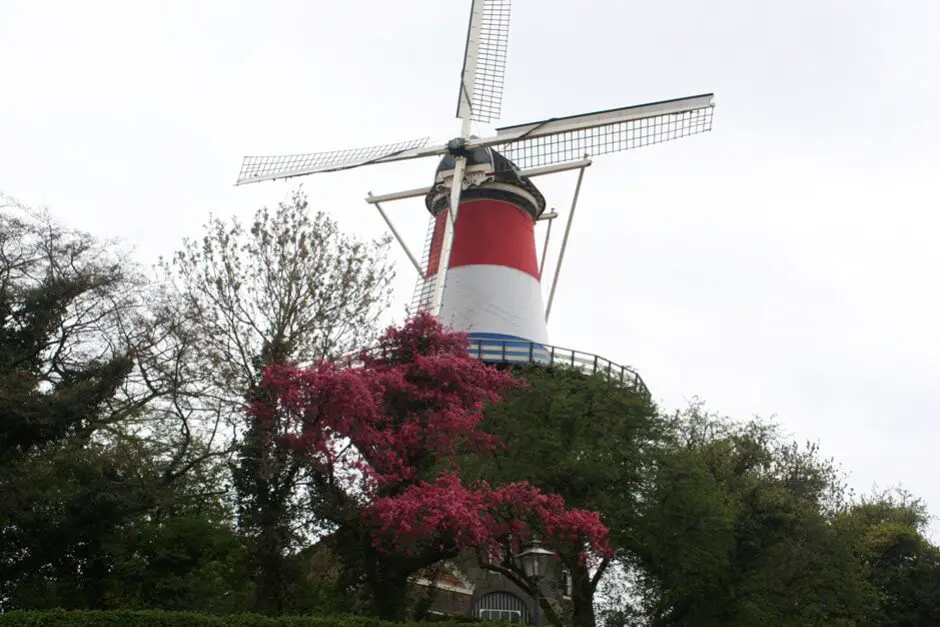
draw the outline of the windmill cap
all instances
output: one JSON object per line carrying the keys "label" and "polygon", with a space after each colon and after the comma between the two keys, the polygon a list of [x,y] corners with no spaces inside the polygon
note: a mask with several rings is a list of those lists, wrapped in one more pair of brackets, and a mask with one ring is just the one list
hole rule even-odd
{"label": "windmill cap", "polygon": [[[510,160],[492,148],[478,146],[458,153],[466,158],[466,176],[471,179],[471,185],[461,193],[461,199],[486,198],[504,200],[517,206],[533,216],[535,220],[544,212],[546,205],[544,197],[528,177],[524,176],[519,168]],[[434,185],[425,197],[425,203],[429,212],[435,216],[449,206],[449,185],[445,185],[444,181],[451,176],[455,166],[455,155],[447,154],[440,161],[436,171]]]}

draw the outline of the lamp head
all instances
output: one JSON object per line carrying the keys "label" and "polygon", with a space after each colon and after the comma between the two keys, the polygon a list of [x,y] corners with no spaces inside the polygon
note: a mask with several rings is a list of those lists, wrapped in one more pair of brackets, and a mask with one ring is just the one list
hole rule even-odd
{"label": "lamp head", "polygon": [[554,552],[543,547],[538,539],[534,539],[529,547],[518,556],[522,563],[523,569],[527,577],[532,578],[540,578],[548,571],[548,560],[556,555]]}

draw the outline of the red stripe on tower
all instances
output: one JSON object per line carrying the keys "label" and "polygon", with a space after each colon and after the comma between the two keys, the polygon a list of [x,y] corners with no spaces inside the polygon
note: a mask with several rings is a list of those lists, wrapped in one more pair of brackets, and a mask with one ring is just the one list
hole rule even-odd
{"label": "red stripe on tower", "polygon": [[434,231],[432,236],[428,258],[428,265],[425,271],[425,279],[431,279],[438,271],[445,230],[445,221],[448,215],[445,209],[435,217]]}
{"label": "red stripe on tower", "polygon": [[531,215],[506,200],[477,199],[461,203],[457,221],[457,226],[449,265],[450,269],[476,265],[492,265],[515,269],[530,275],[538,281],[539,275],[534,235],[534,221]]}

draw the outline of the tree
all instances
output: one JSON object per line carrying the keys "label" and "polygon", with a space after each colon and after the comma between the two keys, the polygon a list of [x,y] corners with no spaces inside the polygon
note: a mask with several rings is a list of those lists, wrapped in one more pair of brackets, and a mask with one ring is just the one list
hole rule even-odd
{"label": "tree", "polygon": [[42,454],[22,460],[15,473],[2,478],[8,518],[4,527],[4,552],[26,555],[15,575],[6,580],[5,604],[18,608],[68,608],[77,609],[140,608],[184,609],[207,611],[246,610],[243,596],[248,582],[244,569],[243,546],[233,532],[223,494],[219,492],[218,472],[202,466],[169,484],[163,484],[163,462],[156,451],[137,440],[123,438],[113,443],[82,443],[73,438],[45,447]]}
{"label": "tree", "polygon": [[[185,418],[159,428],[152,422],[145,440],[133,435],[158,400],[169,406],[180,399],[172,362],[180,348],[162,341],[161,331],[166,322],[147,309],[149,284],[116,245],[57,224],[48,214],[5,199],[0,221],[0,416],[0,492],[5,496],[0,506],[0,605],[40,606],[52,603],[73,607],[98,607],[104,603],[104,583],[112,565],[106,544],[133,520],[166,509],[179,495],[176,483],[208,457],[187,430]],[[157,432],[174,430],[187,435],[160,440]]]}
{"label": "tree", "polygon": [[460,454],[493,450],[499,440],[479,428],[486,404],[498,402],[503,394],[518,383],[509,375],[470,358],[465,335],[448,333],[430,315],[420,314],[400,329],[389,328],[374,352],[362,352],[359,367],[342,369],[326,361],[312,368],[268,367],[261,388],[273,395],[257,401],[251,411],[259,422],[269,423],[282,435],[280,446],[295,453],[310,469],[312,508],[320,518],[332,522],[331,546],[344,563],[347,586],[361,581],[369,593],[367,611],[384,618],[404,618],[408,576],[471,548],[497,563],[510,564],[534,529],[542,530],[552,542],[587,559],[587,552],[603,558],[608,555],[607,531],[595,512],[567,508],[561,496],[544,493],[524,481],[497,485],[463,482],[455,463]]}
{"label": "tree", "polygon": [[231,614],[247,610],[251,606],[252,583],[248,573],[246,544],[227,523],[197,512],[181,512],[164,520],[141,519],[114,538],[110,547],[113,563],[110,573],[104,582],[107,607],[118,609],[161,609],[171,611],[195,611],[205,613]]}
{"label": "tree", "polygon": [[87,438],[97,429],[121,417],[111,404],[133,365],[129,346],[115,345],[108,336],[128,306],[123,294],[134,285],[118,259],[110,259],[91,237],[57,227],[46,214],[26,211],[0,214],[0,410],[5,418],[0,423],[0,452],[7,463],[70,435]]}
{"label": "tree", "polygon": [[858,624],[865,626],[904,627],[919,625],[940,624],[940,550],[924,536],[928,517],[924,503],[901,491],[887,491],[864,498],[848,507],[835,517],[834,524],[851,542],[857,557],[863,565],[866,579],[876,592],[877,598],[870,614]]}
{"label": "tree", "polygon": [[843,485],[831,461],[820,459],[815,446],[801,447],[782,439],[774,426],[756,421],[738,425],[709,416],[695,406],[674,421],[677,438],[660,459],[655,481],[643,492],[643,514],[637,525],[636,565],[641,605],[649,625],[857,625],[870,606],[871,596],[849,542],[830,525],[830,516],[843,504]]}
{"label": "tree", "polygon": [[264,397],[257,385],[266,366],[271,364],[314,363],[324,358],[343,356],[371,343],[377,335],[377,322],[387,306],[393,274],[386,260],[389,239],[365,243],[340,232],[336,223],[323,212],[310,212],[305,196],[299,191],[274,210],[259,209],[249,227],[211,218],[200,241],[185,240],[182,249],[162,265],[168,285],[166,301],[177,308],[185,322],[180,331],[188,338],[194,353],[188,364],[192,380],[203,382],[206,388],[198,394],[198,410],[204,414],[223,417],[241,435],[231,473],[238,501],[239,527],[249,539],[257,594],[256,611],[282,613],[286,602],[285,560],[297,538],[296,492],[302,479],[302,467],[274,443],[271,425],[244,414],[246,403]]}
{"label": "tree", "polygon": [[[501,482],[527,480],[542,489],[561,496],[569,506],[597,511],[610,531],[610,543],[615,552],[595,564],[582,561],[578,547],[551,546],[559,556],[561,564],[571,575],[572,590],[570,608],[553,608],[544,602],[547,613],[560,611],[563,624],[594,627],[595,594],[610,566],[633,549],[633,527],[638,514],[637,496],[653,470],[651,453],[665,437],[664,425],[648,396],[602,377],[589,375],[575,369],[528,367],[516,370],[527,385],[515,389],[509,398],[488,408],[482,428],[500,437],[504,447],[461,460],[467,474]],[[483,560],[481,566],[503,573],[532,594],[535,590],[522,571]]]}
{"label": "tree", "polygon": [[[120,334],[113,333],[126,319],[138,283],[119,257],[88,235],[61,228],[47,215],[6,201],[0,220],[0,416],[0,493],[5,495],[0,511],[0,603],[7,604],[17,584],[43,570],[50,576],[83,567],[94,573],[89,555],[79,555],[75,542],[76,533],[68,529],[77,513],[64,508],[68,501],[53,504],[42,500],[37,476],[27,472],[38,458],[55,456],[59,444],[66,440],[86,445],[98,431],[116,423],[140,406],[140,398],[123,396],[121,391],[134,366],[132,346],[122,343]],[[122,513],[119,507],[113,518],[101,515],[100,526],[116,523]],[[54,507],[35,507],[40,503]]]}

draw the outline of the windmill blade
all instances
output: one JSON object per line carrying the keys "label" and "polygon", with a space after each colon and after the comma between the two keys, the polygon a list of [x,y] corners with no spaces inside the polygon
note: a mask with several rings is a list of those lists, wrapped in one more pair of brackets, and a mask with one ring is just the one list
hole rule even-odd
{"label": "windmill blade", "polygon": [[487,123],[499,119],[508,46],[511,0],[473,0],[472,5],[458,100],[457,117],[466,121],[470,120]]}
{"label": "windmill blade", "polygon": [[454,239],[457,216],[462,190],[461,180],[466,167],[466,158],[458,156],[455,160],[455,164],[448,194],[448,204],[446,210],[430,218],[420,264],[421,271],[416,285],[411,304],[411,312],[427,311],[436,316],[440,310],[447,272]]}
{"label": "windmill blade", "polygon": [[560,118],[552,118],[542,121],[497,129],[497,137],[485,140],[521,168],[542,167],[582,159],[586,153],[593,156],[621,151],[659,143],[711,130],[714,105],[714,93]]}
{"label": "windmill blade", "polygon": [[429,220],[420,265],[422,269],[416,283],[410,307],[411,314],[430,310],[433,298],[437,267],[437,256],[440,252],[439,246],[435,246],[437,231],[437,219],[433,215]]}
{"label": "windmill blade", "polygon": [[244,158],[236,185],[347,169],[367,165],[439,155],[446,153],[448,148],[444,145],[426,147],[430,139],[426,137],[409,141],[371,147],[314,153],[271,156],[248,156]]}
{"label": "windmill blade", "polygon": [[463,182],[466,166],[466,156],[456,156],[449,196],[447,214],[444,223],[443,239],[440,254],[437,260],[436,276],[430,310],[435,316],[440,312],[446,281],[446,276],[449,266],[451,253],[454,240]]}

